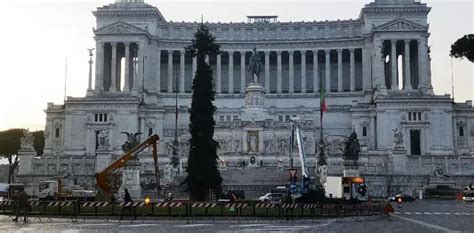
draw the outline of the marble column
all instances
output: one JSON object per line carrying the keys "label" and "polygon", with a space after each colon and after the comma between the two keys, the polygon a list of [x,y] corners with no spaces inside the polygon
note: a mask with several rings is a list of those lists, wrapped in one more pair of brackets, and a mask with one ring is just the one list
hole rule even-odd
{"label": "marble column", "polygon": [[104,43],[100,42],[96,42],[96,57],[95,84],[95,88],[94,88],[96,92],[99,92],[104,90],[103,84],[104,82],[103,70],[104,66]]}
{"label": "marble column", "polygon": [[276,52],[277,54],[277,93],[282,93],[282,56],[281,58],[282,51],[278,51]]}
{"label": "marble column", "polygon": [[229,78],[228,85],[228,93],[234,93],[234,61],[233,56],[234,52],[232,51],[228,51],[229,57],[229,61],[228,68],[229,66],[228,73]]}
{"label": "marble column", "polygon": [[87,93],[86,91],[87,96],[89,96],[93,95],[92,84],[92,71],[93,61],[92,57],[93,55],[92,51],[90,51],[89,58],[90,58],[88,64],[89,62],[89,69],[88,80],[88,84]]}
{"label": "marble column", "polygon": [[318,54],[318,50],[313,50],[313,91],[314,93],[318,93],[319,91],[319,79],[320,81],[319,73],[319,69]]}
{"label": "marble column", "polygon": [[111,78],[110,76],[111,81],[111,85],[109,91],[112,92],[116,92],[117,90],[117,43],[113,42],[114,43],[111,43],[112,48],[111,65]]}
{"label": "marble column", "polygon": [[143,88],[145,78],[144,75],[144,69],[145,51],[145,45],[142,43],[140,43],[137,53],[137,64],[138,68],[137,81],[137,90],[141,90]]}
{"label": "marble column", "polygon": [[387,86],[385,82],[385,57],[382,50],[383,46],[384,40],[379,39],[375,39],[374,41],[373,60],[373,72],[372,76],[374,81],[373,82],[376,89],[376,95],[387,95]]}
{"label": "marble column", "polygon": [[361,51],[362,55],[362,59],[361,63],[362,67],[362,89],[365,90],[370,89],[372,88],[371,83],[371,65],[370,67],[371,62],[371,58],[370,54],[367,50],[367,47],[364,48],[363,47]]}
{"label": "marble column", "polygon": [[428,54],[427,47],[428,49],[427,41],[426,37],[422,37],[416,41],[418,41],[418,70],[419,76],[419,89],[430,89],[431,85],[430,81],[428,77],[428,68],[427,70],[428,64]]}
{"label": "marble column", "polygon": [[391,89],[394,90],[398,90],[398,67],[397,54],[396,48],[397,40],[391,40],[391,54],[390,58],[391,68],[392,80]]}
{"label": "marble column", "polygon": [[219,94],[222,92],[221,87],[221,54],[217,54],[216,59],[216,85],[216,93],[220,93]]}
{"label": "marble column", "polygon": [[404,62],[404,69],[405,79],[404,77],[405,84],[405,88],[406,90],[410,90],[412,89],[411,80],[411,75],[410,56],[410,40],[405,40],[404,43],[405,47]]}
{"label": "marble column", "polygon": [[305,93],[307,92],[306,81],[306,50],[302,50],[301,53],[301,93]]}
{"label": "marble column", "polygon": [[342,49],[337,49],[338,59],[338,92],[343,92],[343,78],[342,55]]}
{"label": "marble column", "polygon": [[197,69],[197,57],[195,56],[193,56],[192,61],[192,76],[193,80],[195,78],[195,74]]}
{"label": "marble column", "polygon": [[375,149],[376,147],[375,136],[376,131],[375,128],[375,115],[370,115],[370,149]]}
{"label": "marble column", "polygon": [[157,56],[156,73],[157,81],[156,85],[157,91],[159,94],[161,91],[161,51],[158,47],[157,52]]}
{"label": "marble column", "polygon": [[353,92],[355,91],[355,61],[354,48],[350,48],[352,49],[349,49],[350,53],[350,91]]}
{"label": "marble column", "polygon": [[126,42],[128,43],[124,43],[125,47],[125,64],[124,62],[125,74],[124,85],[123,92],[129,92],[130,90],[130,52],[130,43]]}
{"label": "marble column", "polygon": [[289,55],[289,93],[294,93],[294,81],[295,83],[294,76],[294,51],[288,51]]}
{"label": "marble column", "polygon": [[325,52],[325,64],[326,68],[325,73],[325,88],[327,93],[331,92],[331,76],[330,78],[331,74],[330,57],[330,51],[332,50],[326,49]]}
{"label": "marble column", "polygon": [[172,93],[173,91],[173,56],[173,50],[168,50],[168,74],[167,91],[168,93]]}
{"label": "marble column", "polygon": [[266,51],[264,52],[265,56],[265,85],[266,93],[270,93],[270,59],[270,51]]}
{"label": "marble column", "polygon": [[246,81],[245,79],[246,77],[245,60],[245,51],[240,51],[241,59],[241,71],[240,75],[241,81],[240,93],[244,93]]}
{"label": "marble column", "polygon": [[180,50],[180,74],[179,87],[179,91],[180,93],[184,93],[185,91],[185,50]]}

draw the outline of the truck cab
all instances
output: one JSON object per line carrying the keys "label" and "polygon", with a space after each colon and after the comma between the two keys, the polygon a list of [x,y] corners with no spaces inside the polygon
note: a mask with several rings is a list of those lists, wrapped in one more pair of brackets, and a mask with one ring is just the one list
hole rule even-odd
{"label": "truck cab", "polygon": [[59,182],[57,181],[48,180],[46,181],[41,181],[39,184],[39,188],[38,197],[41,201],[42,200],[54,199],[54,196],[58,194],[59,188]]}

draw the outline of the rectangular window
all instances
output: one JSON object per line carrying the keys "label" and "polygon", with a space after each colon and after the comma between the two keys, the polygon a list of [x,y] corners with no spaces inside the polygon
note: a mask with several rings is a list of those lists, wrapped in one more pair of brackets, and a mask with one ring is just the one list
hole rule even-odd
{"label": "rectangular window", "polygon": [[233,116],[233,120],[238,120],[238,116],[234,115],[236,116]]}
{"label": "rectangular window", "polygon": [[414,155],[420,155],[421,153],[421,145],[420,130],[410,130],[410,138],[411,154]]}
{"label": "rectangular window", "polygon": [[408,114],[408,120],[411,121],[412,121],[412,114],[410,111]]}
{"label": "rectangular window", "polygon": [[223,122],[225,119],[225,117],[223,116],[219,116],[219,121]]}
{"label": "rectangular window", "polygon": [[230,116],[226,116],[226,121],[231,121],[231,116],[229,115]]}
{"label": "rectangular window", "polygon": [[98,114],[95,114],[95,122],[98,122]]}
{"label": "rectangular window", "polygon": [[57,139],[60,135],[58,134],[60,134],[60,130],[61,129],[57,128],[55,130],[55,136]]}
{"label": "rectangular window", "polygon": [[281,115],[278,116],[278,121],[282,122],[283,120],[283,116]]}
{"label": "rectangular window", "polygon": [[107,122],[107,114],[104,114],[104,122]]}
{"label": "rectangular window", "polygon": [[289,121],[290,119],[290,115],[285,115],[285,121]]}
{"label": "rectangular window", "polygon": [[151,136],[153,133],[153,128],[149,128],[148,131],[148,136]]}
{"label": "rectangular window", "polygon": [[464,128],[463,127],[459,127],[459,135],[460,137],[464,137]]}
{"label": "rectangular window", "polygon": [[421,112],[419,112],[417,113],[418,117],[418,121],[419,121],[423,120],[421,118]]}
{"label": "rectangular window", "polygon": [[101,114],[99,114],[99,122],[103,122],[103,115]]}
{"label": "rectangular window", "polygon": [[367,135],[367,127],[363,127],[363,131],[362,129],[363,133],[362,131],[362,136],[366,137]]}

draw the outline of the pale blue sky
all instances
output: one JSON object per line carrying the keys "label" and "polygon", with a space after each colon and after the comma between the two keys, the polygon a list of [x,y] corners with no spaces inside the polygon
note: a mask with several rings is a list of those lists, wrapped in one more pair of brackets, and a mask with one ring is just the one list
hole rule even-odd
{"label": "pale blue sky", "polygon": [[[92,28],[95,24],[95,19],[91,13],[95,8],[113,2],[113,0],[23,0],[0,0],[0,27],[2,31],[0,42],[2,46],[0,56],[1,82],[0,101],[0,130],[17,127],[23,127],[35,130],[44,128],[45,120],[44,110],[48,101],[62,105],[64,93],[65,58],[68,57],[68,73],[67,96],[84,97],[87,87],[88,65],[88,53],[86,48],[94,47]],[[357,18],[361,7],[372,0],[330,1],[311,0],[301,1],[279,0],[227,1],[172,0],[145,1],[159,8],[166,19],[176,21],[199,21],[203,13],[205,21],[237,22],[246,21],[246,15],[278,15],[280,21],[300,21],[327,20]],[[450,59],[448,55],[452,43],[464,34],[473,33],[474,29],[473,15],[474,9],[474,1],[425,0],[433,8],[429,16],[433,84],[436,94],[451,93]],[[457,102],[463,102],[467,99],[473,99],[473,90],[474,66],[466,60],[462,61],[454,60],[455,84],[455,98]]]}

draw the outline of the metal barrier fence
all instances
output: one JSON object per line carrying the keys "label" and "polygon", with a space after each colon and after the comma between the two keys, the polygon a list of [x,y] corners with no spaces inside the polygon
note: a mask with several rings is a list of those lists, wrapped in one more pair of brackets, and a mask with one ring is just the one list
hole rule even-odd
{"label": "metal barrier fence", "polygon": [[[289,204],[267,203],[226,203],[204,202],[159,202],[155,203],[135,202],[92,202],[70,201],[31,201],[29,204],[30,215],[37,216],[68,216],[72,218],[91,216],[101,216],[107,218],[111,216],[141,217],[145,216],[154,217],[193,217],[197,216],[228,217],[234,216],[239,217],[299,217],[303,218],[320,217],[370,216],[384,214],[384,210],[386,203],[366,204]],[[9,201],[4,201],[0,203],[0,213],[7,214],[13,214],[16,210],[16,203]]]}

